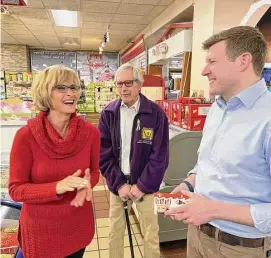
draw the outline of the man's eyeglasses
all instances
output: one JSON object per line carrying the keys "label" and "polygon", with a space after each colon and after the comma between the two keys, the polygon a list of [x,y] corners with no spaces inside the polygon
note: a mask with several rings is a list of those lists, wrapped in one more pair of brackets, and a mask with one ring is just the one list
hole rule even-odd
{"label": "man's eyeglasses", "polygon": [[67,86],[65,85],[57,85],[54,87],[52,88],[54,89],[61,93],[66,93],[68,90],[69,88],[72,92],[76,92],[80,91],[81,87],[76,85]]}
{"label": "man's eyeglasses", "polygon": [[122,81],[117,81],[116,80],[115,85],[117,88],[121,88],[124,84],[126,87],[132,87],[135,81],[138,81],[136,80],[128,80],[121,82]]}

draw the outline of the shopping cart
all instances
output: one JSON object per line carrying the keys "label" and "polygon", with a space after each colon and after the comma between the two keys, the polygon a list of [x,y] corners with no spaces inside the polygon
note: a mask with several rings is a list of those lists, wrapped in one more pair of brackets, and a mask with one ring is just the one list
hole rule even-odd
{"label": "shopping cart", "polygon": [[19,221],[19,217],[20,211],[22,207],[22,205],[23,204],[14,202],[11,200],[1,199],[1,249],[0,247],[1,253],[1,257],[4,257],[23,258],[23,255],[21,250],[18,245],[17,238],[17,233]]}

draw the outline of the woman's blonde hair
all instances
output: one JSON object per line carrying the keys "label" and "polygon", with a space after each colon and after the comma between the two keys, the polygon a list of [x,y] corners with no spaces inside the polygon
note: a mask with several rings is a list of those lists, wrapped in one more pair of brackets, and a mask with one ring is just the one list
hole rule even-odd
{"label": "woman's blonde hair", "polygon": [[76,85],[80,86],[80,80],[76,72],[69,68],[62,65],[55,65],[47,68],[40,72],[36,75],[32,84],[32,94],[33,102],[36,108],[40,111],[47,111],[52,108],[52,103],[51,94],[52,88],[63,83],[68,80],[71,80]]}

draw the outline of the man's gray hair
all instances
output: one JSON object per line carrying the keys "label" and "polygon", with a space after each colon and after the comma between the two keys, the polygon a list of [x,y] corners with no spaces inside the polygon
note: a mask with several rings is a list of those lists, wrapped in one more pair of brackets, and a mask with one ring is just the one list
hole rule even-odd
{"label": "man's gray hair", "polygon": [[140,69],[129,63],[124,63],[126,64],[121,65],[117,70],[114,77],[114,81],[116,82],[118,75],[119,72],[123,70],[127,70],[131,69],[133,74],[133,79],[138,81],[139,82],[143,84],[144,80],[142,73],[141,73]]}

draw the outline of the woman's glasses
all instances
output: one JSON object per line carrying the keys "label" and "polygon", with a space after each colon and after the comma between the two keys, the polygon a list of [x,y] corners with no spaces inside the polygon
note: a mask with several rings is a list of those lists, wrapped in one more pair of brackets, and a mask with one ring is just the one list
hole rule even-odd
{"label": "woman's glasses", "polygon": [[54,87],[52,88],[54,89],[61,93],[66,93],[68,90],[69,88],[72,92],[76,92],[80,91],[81,87],[76,85],[67,86],[65,85],[57,85]]}

